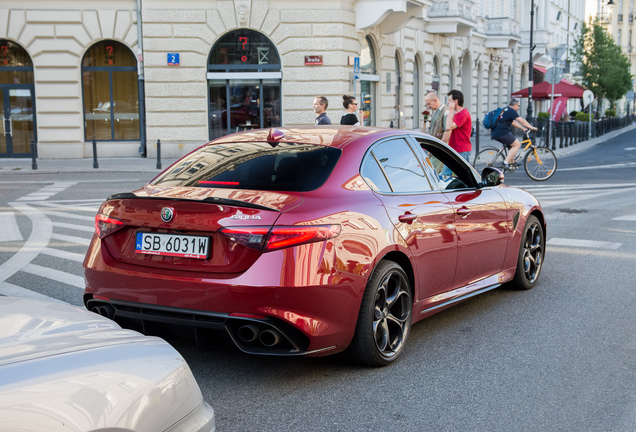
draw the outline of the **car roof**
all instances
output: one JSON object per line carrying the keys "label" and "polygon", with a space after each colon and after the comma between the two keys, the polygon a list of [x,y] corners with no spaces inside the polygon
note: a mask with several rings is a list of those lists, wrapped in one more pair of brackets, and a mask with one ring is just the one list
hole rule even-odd
{"label": "car roof", "polygon": [[341,148],[354,141],[360,138],[373,135],[373,141],[386,137],[391,136],[410,134],[415,134],[424,137],[428,136],[418,131],[399,129],[359,126],[321,125],[319,126],[280,127],[241,132],[227,135],[212,141],[206,145],[242,142],[266,142],[271,131],[281,132],[285,135],[277,142],[287,142],[303,144],[313,144]]}

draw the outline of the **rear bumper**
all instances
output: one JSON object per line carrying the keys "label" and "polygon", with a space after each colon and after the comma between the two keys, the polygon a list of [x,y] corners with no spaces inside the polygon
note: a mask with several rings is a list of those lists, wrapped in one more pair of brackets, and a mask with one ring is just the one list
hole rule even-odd
{"label": "rear bumper", "polygon": [[288,261],[295,261],[296,257],[282,251],[263,254],[249,270],[239,275],[213,275],[142,267],[116,262],[94,242],[84,263],[86,285],[84,301],[88,309],[110,317],[123,326],[149,333],[153,332],[153,326],[187,329],[197,340],[208,330],[226,331],[239,349],[252,354],[279,355],[328,355],[345,349],[352,339],[367,279],[350,273],[333,270],[321,273]]}

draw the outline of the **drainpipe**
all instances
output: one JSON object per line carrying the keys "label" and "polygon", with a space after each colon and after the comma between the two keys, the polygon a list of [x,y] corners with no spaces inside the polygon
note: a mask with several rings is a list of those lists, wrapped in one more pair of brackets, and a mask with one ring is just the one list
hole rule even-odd
{"label": "drainpipe", "polygon": [[138,40],[137,53],[138,75],[138,86],[139,108],[140,147],[139,148],[139,152],[142,157],[147,157],[146,140],[145,106],[144,77],[143,39],[142,24],[142,9],[141,0],[136,0],[137,4],[137,26]]}

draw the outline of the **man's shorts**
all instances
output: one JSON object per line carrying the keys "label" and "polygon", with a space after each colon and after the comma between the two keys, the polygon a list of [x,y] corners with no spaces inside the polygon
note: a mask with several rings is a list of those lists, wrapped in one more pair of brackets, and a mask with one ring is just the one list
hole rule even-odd
{"label": "man's shorts", "polygon": [[496,137],[492,138],[495,140],[499,142],[508,147],[510,147],[513,142],[517,139],[513,134],[509,132],[509,133]]}

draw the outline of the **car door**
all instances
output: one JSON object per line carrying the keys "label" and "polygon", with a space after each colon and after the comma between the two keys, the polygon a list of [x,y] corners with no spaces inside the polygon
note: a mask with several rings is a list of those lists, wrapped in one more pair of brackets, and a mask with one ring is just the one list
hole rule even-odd
{"label": "car door", "polygon": [[392,138],[380,142],[373,146],[366,155],[361,168],[361,173],[378,198],[382,202],[395,229],[404,240],[412,255],[416,284],[415,295],[417,300],[429,297],[447,291],[452,287],[457,258],[454,209],[448,198],[438,190],[425,172],[421,161],[404,138]]}
{"label": "car door", "polygon": [[473,171],[463,159],[442,144],[420,140],[421,148],[426,152],[431,152],[437,161],[436,173],[440,173],[445,164],[454,172],[452,176],[445,178],[438,174],[436,180],[439,188],[454,211],[454,222],[457,235],[457,265],[453,284],[454,288],[465,286],[501,271],[506,253],[509,234],[507,219],[507,206],[502,196],[492,187],[479,187]]}

